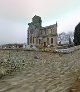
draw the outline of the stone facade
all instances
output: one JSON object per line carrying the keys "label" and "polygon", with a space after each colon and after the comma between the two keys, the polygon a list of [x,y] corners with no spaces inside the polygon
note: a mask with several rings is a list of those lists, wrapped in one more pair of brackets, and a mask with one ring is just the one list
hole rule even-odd
{"label": "stone facade", "polygon": [[45,47],[52,46],[56,46],[57,44],[57,22],[56,24],[44,27],[42,27],[42,22],[41,17],[35,15],[32,19],[32,22],[27,24],[29,25],[27,32],[28,30],[28,33],[27,44],[31,46],[31,45],[34,46],[32,45],[38,46],[36,45],[41,45]]}

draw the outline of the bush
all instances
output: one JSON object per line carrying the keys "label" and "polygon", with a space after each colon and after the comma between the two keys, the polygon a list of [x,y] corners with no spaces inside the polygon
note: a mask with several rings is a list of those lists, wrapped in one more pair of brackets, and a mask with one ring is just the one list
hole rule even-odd
{"label": "bush", "polygon": [[40,44],[36,46],[38,49],[43,49],[43,48],[42,44]]}

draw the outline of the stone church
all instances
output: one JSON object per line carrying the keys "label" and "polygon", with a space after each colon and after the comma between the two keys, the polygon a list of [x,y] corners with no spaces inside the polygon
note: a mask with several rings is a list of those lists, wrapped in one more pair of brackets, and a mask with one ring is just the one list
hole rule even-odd
{"label": "stone church", "polygon": [[27,44],[31,46],[35,46],[42,45],[44,47],[49,47],[47,46],[52,47],[57,45],[57,23],[53,25],[45,26],[47,27],[42,27],[42,22],[41,17],[35,15],[32,19],[32,22],[27,24],[29,25],[27,32],[28,32],[27,38],[28,36],[27,40]]}

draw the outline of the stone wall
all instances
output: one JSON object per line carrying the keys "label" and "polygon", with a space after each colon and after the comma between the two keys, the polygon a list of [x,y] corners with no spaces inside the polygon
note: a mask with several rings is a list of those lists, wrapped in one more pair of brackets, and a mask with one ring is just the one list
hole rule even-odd
{"label": "stone wall", "polygon": [[54,49],[54,52],[61,53],[71,53],[77,50],[80,50],[80,46],[76,46],[72,47],[64,49]]}

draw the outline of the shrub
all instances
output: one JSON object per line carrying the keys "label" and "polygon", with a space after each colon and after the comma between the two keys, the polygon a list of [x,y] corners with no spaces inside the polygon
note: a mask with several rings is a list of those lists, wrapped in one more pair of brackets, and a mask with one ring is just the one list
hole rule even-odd
{"label": "shrub", "polygon": [[75,27],[74,36],[74,44],[75,46],[80,45],[80,23]]}

